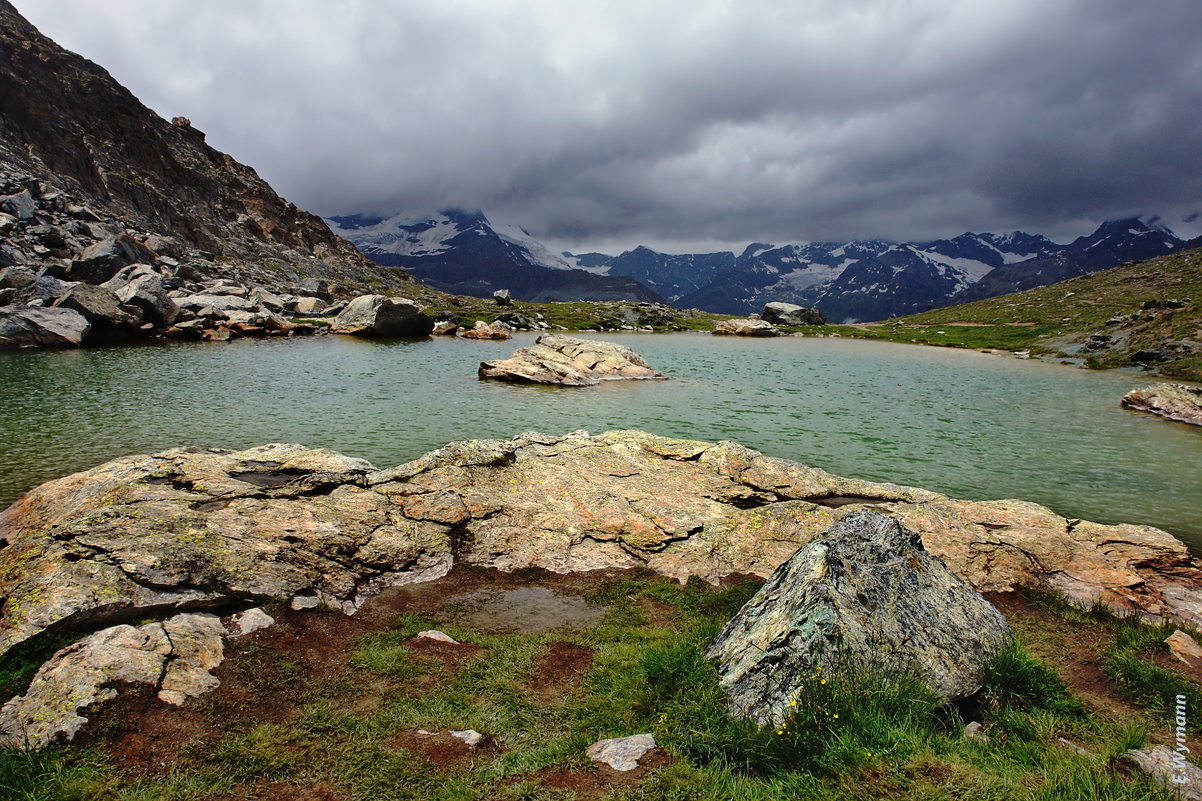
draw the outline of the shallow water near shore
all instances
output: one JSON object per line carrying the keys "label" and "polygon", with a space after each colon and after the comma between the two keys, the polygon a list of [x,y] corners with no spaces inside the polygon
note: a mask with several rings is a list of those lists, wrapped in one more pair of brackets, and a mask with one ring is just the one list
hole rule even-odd
{"label": "shallow water near shore", "polygon": [[365,458],[382,468],[401,463],[452,440],[510,436],[528,429],[554,433],[636,428],[670,436],[709,440],[727,439],[842,475],[919,486],[968,499],[1020,498],[1044,504],[1064,515],[1106,522],[1144,523],[1167,529],[1202,554],[1202,429],[1119,408],[1123,394],[1154,379],[1132,373],[1094,372],[966,351],[843,339],[790,338],[755,340],[695,334],[597,335],[632,347],[674,380],[608,383],[596,388],[570,389],[482,382],[475,377],[479,361],[503,357],[535,337],[524,333],[505,343],[444,338],[421,341],[372,341],[341,337],[236,341],[232,343],[159,343],[71,351],[0,353],[0,508],[35,485],[121,456],[185,445],[243,448],[270,442],[295,442]]}

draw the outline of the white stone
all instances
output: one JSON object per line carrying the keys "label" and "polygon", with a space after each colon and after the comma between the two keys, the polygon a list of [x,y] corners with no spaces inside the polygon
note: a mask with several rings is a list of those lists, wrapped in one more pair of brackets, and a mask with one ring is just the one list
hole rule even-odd
{"label": "white stone", "polygon": [[452,644],[459,644],[459,642],[443,632],[436,630],[427,630],[417,633],[416,637]]}
{"label": "white stone", "polygon": [[638,761],[648,751],[656,746],[653,736],[649,734],[639,734],[626,737],[601,740],[588,747],[585,754],[595,761],[600,761],[619,771],[629,771],[638,767]]}
{"label": "white stone", "polygon": [[275,620],[260,608],[255,607],[236,614],[232,617],[232,624],[236,631],[229,636],[233,637],[243,636],[253,632],[273,625]]}
{"label": "white stone", "polygon": [[483,739],[483,735],[479,732],[470,729],[468,730],[451,730],[450,735],[464,741],[470,747],[474,747],[480,743]]}

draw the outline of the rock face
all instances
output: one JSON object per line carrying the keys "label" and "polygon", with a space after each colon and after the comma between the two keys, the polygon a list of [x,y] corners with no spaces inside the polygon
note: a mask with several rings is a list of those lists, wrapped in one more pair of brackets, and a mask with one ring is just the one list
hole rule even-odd
{"label": "rock face", "polygon": [[1159,783],[1172,790],[1180,801],[1202,801],[1202,769],[1187,760],[1184,755],[1176,754],[1170,746],[1162,745],[1155,745],[1144,749],[1127,751],[1122,755],[1129,762],[1150,775]]}
{"label": "rock face", "polygon": [[799,326],[804,325],[823,325],[827,322],[825,316],[816,309],[783,302],[770,302],[765,305],[760,315],[761,319],[767,322],[779,325]]}
{"label": "rock face", "polygon": [[808,676],[824,668],[828,676],[841,666],[871,666],[888,674],[912,673],[945,701],[968,697],[981,689],[987,660],[1004,644],[1010,632],[1002,615],[965,581],[924,549],[920,537],[880,512],[865,510],[848,516],[802,548],[776,570],[761,589],[728,624],[708,649],[707,658],[717,661],[721,685],[729,696],[733,714],[765,725],[782,721]]}
{"label": "rock face", "polygon": [[559,385],[564,386],[592,386],[608,380],[635,379],[667,379],[665,375],[652,369],[642,357],[624,346],[612,342],[581,339],[549,334],[539,336],[534,345],[518,349],[508,359],[481,363],[478,374],[481,379],[492,379],[515,382]]}
{"label": "rock face", "polygon": [[1133,390],[1122,399],[1121,403],[1123,407],[1146,411],[1169,419],[1202,426],[1202,388],[1179,384],[1158,384],[1146,388]]}
{"label": "rock face", "polygon": [[81,313],[69,308],[43,308],[31,306],[0,306],[0,349],[39,347],[55,348],[79,346],[93,327]]}
{"label": "rock face", "polygon": [[781,331],[765,320],[751,319],[730,319],[715,321],[713,335],[727,335],[765,337],[781,336]]}
{"label": "rock face", "polygon": [[363,336],[403,337],[408,336],[428,336],[434,327],[434,319],[422,314],[417,304],[407,298],[393,298],[381,295],[364,295],[353,299],[333,321],[331,327],[335,333],[352,334]]}
{"label": "rock face", "polygon": [[222,635],[226,632],[218,618],[204,614],[180,614],[161,623],[152,623],[137,627],[121,625],[99,631],[55,653],[39,670],[25,695],[11,699],[0,710],[0,745],[14,747],[41,747],[49,744],[62,734],[69,740],[88,719],[79,714],[83,708],[118,695],[114,682],[149,684],[157,688],[160,699],[175,706],[215,688],[220,682],[209,672],[223,661]]}

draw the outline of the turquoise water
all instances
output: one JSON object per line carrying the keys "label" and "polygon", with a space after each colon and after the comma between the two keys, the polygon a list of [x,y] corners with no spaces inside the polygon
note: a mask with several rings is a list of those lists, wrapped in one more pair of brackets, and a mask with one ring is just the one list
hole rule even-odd
{"label": "turquoise water", "polygon": [[711,440],[727,439],[844,475],[919,486],[970,499],[1022,498],[1046,504],[1061,514],[1106,522],[1142,522],[1169,530],[1202,552],[1202,430],[1119,408],[1123,393],[1150,380],[1130,373],[1099,373],[966,351],[837,339],[745,339],[686,334],[605,336],[639,351],[672,382],[615,382],[588,389],[549,388],[477,381],[478,361],[505,356],[534,335],[521,335],[509,342],[455,340],[373,342],[344,337],[157,344],[57,352],[0,354],[0,507],[36,484],[121,456],[183,445],[241,448],[270,442],[294,442],[330,448],[391,467],[454,439],[510,436],[528,430],[561,433],[577,429],[641,428],[665,435]]}

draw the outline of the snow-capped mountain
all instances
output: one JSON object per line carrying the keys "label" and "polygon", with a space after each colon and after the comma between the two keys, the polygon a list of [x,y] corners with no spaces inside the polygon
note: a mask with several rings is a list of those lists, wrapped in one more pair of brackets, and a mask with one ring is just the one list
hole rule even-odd
{"label": "snow-capped mountain", "polygon": [[954,238],[914,243],[894,243],[876,240],[835,243],[751,244],[736,258],[733,253],[671,255],[640,248],[606,260],[604,254],[564,255],[599,273],[633,275],[657,289],[672,304],[731,314],[755,313],[772,300],[817,307],[832,321],[876,320],[1014,291],[1182,249],[1185,243],[1155,219],[1134,218],[1103,223],[1094,233],[1063,246],[1043,236],[1017,231],[1006,234],[966,233]]}
{"label": "snow-capped mountain", "polygon": [[356,245],[365,255],[383,266],[403,267],[429,285],[448,292],[489,298],[496,289],[509,289],[516,299],[543,302],[563,300],[614,300],[661,301],[657,293],[632,278],[600,274],[577,268],[516,225],[492,224],[481,211],[469,212],[450,209],[431,214],[399,214],[387,218],[355,215],[325,218],[333,231]]}

